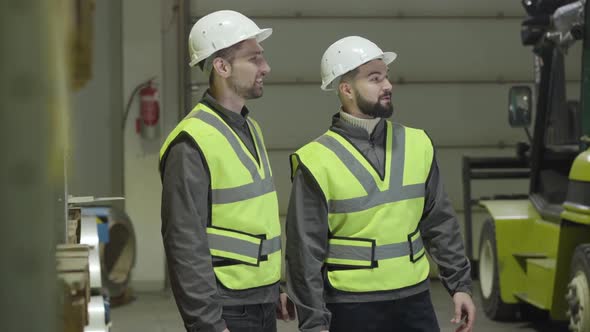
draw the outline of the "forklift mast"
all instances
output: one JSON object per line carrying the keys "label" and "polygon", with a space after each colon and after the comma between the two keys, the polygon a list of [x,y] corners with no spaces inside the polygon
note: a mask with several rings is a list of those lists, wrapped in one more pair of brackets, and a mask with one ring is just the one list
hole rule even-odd
{"label": "forklift mast", "polygon": [[[583,22],[588,18],[583,12],[590,2],[582,1],[551,1],[552,7],[544,9],[550,12],[544,12],[538,9],[539,3],[546,3],[539,0],[536,10],[528,8],[529,17],[523,21],[521,33],[523,45],[532,45],[535,56],[535,86],[537,93],[536,112],[529,164],[531,169],[531,177],[529,193],[543,198],[548,205],[563,203],[570,167],[577,154],[582,151],[581,136],[588,128],[582,126],[583,119],[590,113],[584,111],[580,104],[589,105],[583,101],[589,95],[582,82],[580,102],[566,100],[566,83],[564,58],[567,50],[576,40],[588,38],[584,32],[589,26]],[[542,211],[543,206],[536,206]]]}
{"label": "forklift mast", "polygon": [[[564,202],[566,194],[569,170],[575,157],[590,144],[590,15],[583,15],[589,11],[590,0],[521,0],[528,15],[523,21],[521,27],[521,38],[523,46],[533,46],[532,50],[535,57],[535,118],[533,126],[533,134],[529,142],[517,143],[516,157],[463,157],[463,198],[467,255],[471,260],[475,260],[473,246],[472,207],[482,199],[519,199],[530,198],[542,215],[558,217],[558,205]],[[475,199],[471,197],[471,180],[522,179],[530,178],[528,193],[502,194]],[[568,49],[575,41],[583,39],[581,90],[579,101],[570,101],[566,99],[565,55]]]}
{"label": "forklift mast", "polygon": [[[546,318],[558,321],[568,321],[571,332],[590,332],[590,205],[590,65],[590,0],[521,0],[528,16],[521,23],[521,38],[523,46],[531,46],[534,57],[534,93],[528,85],[510,87],[508,109],[510,126],[526,130],[528,139],[512,158],[485,157],[481,158],[464,157],[464,186],[466,245],[470,258],[474,261],[471,226],[471,205],[478,204],[484,208],[486,219],[482,226],[477,267],[483,310],[488,318],[499,320],[519,318],[523,319]],[[512,178],[507,176],[523,175],[528,170],[529,191],[521,197],[500,198],[497,194],[490,198],[470,199],[470,183],[471,179]],[[580,95],[578,100],[567,100],[567,82],[574,83],[577,77],[566,78],[565,59],[580,65]],[[569,51],[571,46],[581,42],[582,54]],[[535,119],[531,126],[531,114],[534,109]],[[529,133],[530,125],[534,132]]]}

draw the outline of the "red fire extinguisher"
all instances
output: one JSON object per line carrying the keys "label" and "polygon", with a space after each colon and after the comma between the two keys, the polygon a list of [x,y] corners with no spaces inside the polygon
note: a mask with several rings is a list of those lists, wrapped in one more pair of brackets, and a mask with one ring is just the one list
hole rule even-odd
{"label": "red fire extinguisher", "polygon": [[140,96],[139,103],[140,108],[136,120],[135,125],[136,133],[140,134],[142,138],[150,140],[158,138],[160,129],[159,128],[160,113],[159,94],[158,90],[154,82],[154,78],[138,85],[134,90],[128,100],[125,111],[123,121],[123,129],[125,129],[125,124],[129,114],[130,108],[134,99],[137,94]]}
{"label": "red fire extinguisher", "polygon": [[159,98],[159,94],[158,90],[154,85],[151,80],[139,90],[140,102],[140,107],[139,116],[136,120],[136,132],[140,133],[143,138],[148,139],[156,139],[159,135],[159,128],[158,124],[160,115]]}

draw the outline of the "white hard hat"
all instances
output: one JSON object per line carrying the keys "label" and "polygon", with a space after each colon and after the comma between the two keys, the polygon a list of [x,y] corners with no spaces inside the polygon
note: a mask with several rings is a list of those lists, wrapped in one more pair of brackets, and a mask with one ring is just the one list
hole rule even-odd
{"label": "white hard hat", "polygon": [[222,49],[227,48],[242,41],[253,38],[260,42],[269,37],[272,33],[272,29],[261,29],[251,20],[242,14],[235,11],[227,10],[222,10],[206,15],[197,21],[192,28],[189,37],[189,47],[190,61],[189,65],[192,67],[204,60],[216,52]]}
{"label": "white hard hat", "polygon": [[393,52],[384,52],[374,43],[367,39],[357,36],[350,36],[341,39],[330,45],[323,55],[321,62],[322,90],[329,91],[334,90],[335,86],[338,82],[337,78],[354,69],[370,61],[377,59],[382,59],[387,66],[396,59],[397,55]]}

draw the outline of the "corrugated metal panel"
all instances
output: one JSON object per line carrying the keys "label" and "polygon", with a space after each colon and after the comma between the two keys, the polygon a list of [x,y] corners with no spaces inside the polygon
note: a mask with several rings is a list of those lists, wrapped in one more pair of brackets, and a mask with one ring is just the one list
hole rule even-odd
{"label": "corrugated metal panel", "polygon": [[247,1],[225,0],[191,0],[192,14],[201,16],[216,10],[225,9],[236,10],[248,15],[318,15],[322,16],[343,15],[365,16],[376,15],[396,15],[400,14],[411,15],[479,16],[484,15],[496,16],[500,14],[507,15],[523,15],[524,11],[519,1],[509,0],[497,0],[493,1],[453,0],[446,1],[434,0],[407,1],[397,0],[390,1],[384,0],[367,0],[363,1],[345,0],[324,0],[320,1],[310,0],[301,0],[297,1],[287,0],[265,0]]}
{"label": "corrugated metal panel", "polygon": [[[393,100],[395,107],[394,120],[409,126],[426,129],[437,144],[448,146],[511,144],[526,139],[523,130],[510,128],[507,119],[507,100],[509,85],[490,84],[488,85],[406,85],[394,86]],[[332,115],[339,111],[338,97],[331,93],[322,91],[316,86],[266,86],[263,98],[248,101],[253,116],[262,124],[267,146],[271,149],[297,148],[320,135],[329,127]],[[568,92],[571,98],[579,95],[579,84],[570,84]],[[194,104],[199,99],[195,96]]]}
{"label": "corrugated metal panel", "polygon": [[[522,46],[520,40],[520,19],[481,20],[447,19],[408,19],[396,20],[374,19],[309,19],[305,20],[289,19],[265,19],[257,21],[261,27],[272,27],[275,33],[262,44],[272,69],[267,82],[320,81],[320,60],[323,53],[328,46],[340,38],[350,35],[364,36],[374,41],[383,49],[398,52],[398,58],[391,67],[391,75],[394,80],[402,79],[409,82],[474,81],[515,81],[532,80],[533,76],[532,66],[533,62],[531,50]],[[580,62],[569,61],[567,73],[569,79],[579,79]],[[193,70],[193,82],[207,81]],[[580,47],[576,46],[569,53],[579,59]]]}

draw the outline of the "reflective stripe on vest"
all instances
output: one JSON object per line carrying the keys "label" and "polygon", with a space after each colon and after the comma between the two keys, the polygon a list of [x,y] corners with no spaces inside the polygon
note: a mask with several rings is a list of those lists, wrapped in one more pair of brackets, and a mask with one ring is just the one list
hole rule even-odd
{"label": "reflective stripe on vest", "polygon": [[327,281],[333,288],[348,292],[369,292],[393,290],[415,285],[428,278],[429,264],[424,257],[426,253],[418,227],[423,212],[426,181],[432,164],[433,150],[430,140],[423,131],[385,121],[386,140],[385,149],[385,167],[382,175],[347,138],[331,130],[299,150],[291,157],[293,175],[299,166],[304,167],[316,181],[325,197],[328,211],[329,235],[327,256],[325,262],[327,266]]}
{"label": "reflective stripe on vest", "polygon": [[281,250],[281,238],[278,236],[268,240],[262,239],[253,235],[212,227],[207,228],[209,246],[211,251],[214,256],[221,257],[246,263],[252,265],[258,266],[261,258],[270,254],[277,252]]}
{"label": "reflective stripe on vest", "polygon": [[[256,166],[243,149],[235,136],[231,133],[229,128],[217,117],[207,112],[198,112],[195,117],[210,125],[222,133],[238,156],[240,160],[252,176],[253,182],[239,187],[218,189],[212,189],[212,202],[215,204],[225,204],[244,200],[255,197],[253,194],[262,195],[271,192],[275,190],[272,177],[268,176],[264,179],[261,179]],[[270,170],[266,150],[261,148],[263,144],[256,130],[251,130],[252,134],[259,148],[257,149],[261,159],[265,174],[270,174]],[[254,128],[254,124],[248,119],[249,128]]]}
{"label": "reflective stripe on vest", "polygon": [[424,184],[419,184],[403,186],[403,172],[398,171],[405,169],[405,130],[395,130],[393,133],[393,139],[396,144],[395,149],[393,146],[389,152],[391,156],[391,169],[387,171],[390,175],[389,189],[383,191],[379,191],[375,180],[364,166],[345,148],[333,137],[326,135],[320,137],[316,141],[334,152],[341,161],[363,186],[367,192],[366,196],[342,200],[330,199],[328,203],[330,213],[349,213],[368,209],[383,204],[424,196],[425,188]]}
{"label": "reflective stripe on vest", "polygon": [[220,283],[229,289],[242,290],[270,285],[279,281],[281,269],[281,249],[280,226],[277,199],[268,157],[260,130],[256,122],[250,118],[246,119],[256,150],[258,161],[251,155],[246,146],[224,120],[205,104],[199,104],[169,135],[160,152],[160,159],[164,157],[171,143],[183,132],[192,137],[202,154],[206,166],[209,170],[211,190],[210,221],[206,231],[215,274]]}
{"label": "reflective stripe on vest", "polygon": [[409,256],[412,262],[419,260],[425,253],[424,247],[419,232],[415,234],[408,235],[408,241],[405,242],[376,246],[374,240],[346,238],[333,238],[329,239],[329,248],[326,263],[333,265],[368,267],[375,266],[379,260],[389,259]]}

